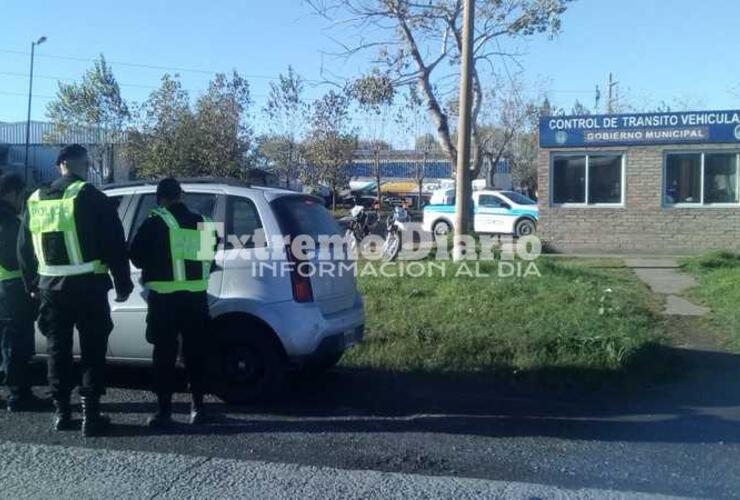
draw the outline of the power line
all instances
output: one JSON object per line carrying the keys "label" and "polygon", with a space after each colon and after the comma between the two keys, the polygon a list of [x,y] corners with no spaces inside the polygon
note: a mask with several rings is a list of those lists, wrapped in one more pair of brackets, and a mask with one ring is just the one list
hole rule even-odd
{"label": "power line", "polygon": [[[214,70],[182,67],[147,64],[108,60],[106,58],[106,62],[112,65],[141,68],[144,69],[153,69],[186,73],[193,73],[213,75],[224,72]],[[36,57],[83,62],[94,62],[96,58],[89,58],[70,56],[65,56],[50,54],[36,54]],[[254,74],[244,74],[240,75],[247,78],[271,80],[278,80],[279,76],[273,76]],[[0,53],[4,53],[29,56],[31,52],[6,49],[0,49]],[[303,80],[309,83],[318,83],[317,81],[311,80]]]}

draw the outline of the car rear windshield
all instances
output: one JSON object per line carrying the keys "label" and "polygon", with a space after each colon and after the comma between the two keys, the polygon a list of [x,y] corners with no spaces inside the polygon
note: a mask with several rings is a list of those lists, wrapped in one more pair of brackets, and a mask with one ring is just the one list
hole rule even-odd
{"label": "car rear windshield", "polygon": [[270,203],[274,211],[283,234],[294,238],[300,235],[307,235],[318,241],[319,236],[324,235],[331,236],[341,234],[339,225],[333,216],[323,205],[320,199],[306,195],[281,196]]}
{"label": "car rear windshield", "polygon": [[536,205],[536,201],[533,200],[517,192],[511,191],[505,191],[501,193],[515,203],[521,205]]}

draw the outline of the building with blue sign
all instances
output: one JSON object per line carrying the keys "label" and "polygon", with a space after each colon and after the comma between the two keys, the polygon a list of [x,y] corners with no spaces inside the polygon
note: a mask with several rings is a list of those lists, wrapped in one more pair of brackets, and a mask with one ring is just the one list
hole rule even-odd
{"label": "building with blue sign", "polygon": [[540,216],[540,232],[545,244],[555,251],[584,252],[633,252],[679,254],[721,249],[740,250],[740,110],[664,113],[542,117],[539,124],[540,150],[538,165]]}

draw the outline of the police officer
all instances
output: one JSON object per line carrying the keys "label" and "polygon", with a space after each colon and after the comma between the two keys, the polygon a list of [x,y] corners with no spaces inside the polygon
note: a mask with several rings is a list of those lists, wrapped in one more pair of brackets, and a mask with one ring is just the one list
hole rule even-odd
{"label": "police officer", "polygon": [[108,336],[113,329],[107,295],[112,284],[109,273],[113,276],[117,301],[125,301],[133,289],[127,257],[123,228],[113,205],[104,194],[86,181],[90,160],[85,148],[76,144],[62,148],[56,162],[62,175],[49,186],[36,191],[29,198],[18,243],[19,262],[27,289],[40,297],[39,328],[47,339],[48,353],[48,378],[56,410],[54,424],[56,430],[71,429],[70,395],[74,385],[72,346],[74,327],[78,329],[81,354],[82,383],[79,392],[83,412],[82,431],[85,436],[99,435],[110,422],[99,413],[99,399],[105,392],[104,375]]}
{"label": "police officer", "polygon": [[16,252],[20,221],[19,215],[25,201],[25,183],[19,176],[12,174],[4,174],[0,178],[0,366],[5,374],[5,381],[9,391],[7,406],[8,411],[20,411],[38,408],[39,401],[32,395],[29,364],[34,348],[34,325],[36,310],[36,302],[26,291],[21,278]]}
{"label": "police officer", "polygon": [[175,385],[175,366],[178,349],[178,338],[182,337],[182,347],[192,399],[190,424],[200,424],[206,421],[203,398],[205,391],[205,342],[209,319],[207,295],[208,281],[213,261],[217,239],[212,223],[206,218],[190,211],[182,201],[182,191],[177,179],[167,178],[159,182],[156,193],[158,206],[142,225],[133,240],[130,252],[132,263],[142,270],[142,280],[148,291],[147,341],[153,344],[154,390],[158,399],[158,411],[149,420],[149,425],[158,429],[171,425],[171,400]]}

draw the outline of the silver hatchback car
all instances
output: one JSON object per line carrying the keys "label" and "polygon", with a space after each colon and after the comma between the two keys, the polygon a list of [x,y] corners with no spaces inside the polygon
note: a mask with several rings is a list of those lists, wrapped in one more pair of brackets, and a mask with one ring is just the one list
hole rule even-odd
{"label": "silver hatchback car", "polygon": [[[211,274],[208,291],[211,317],[209,375],[214,393],[227,402],[247,402],[278,394],[287,373],[293,370],[322,371],[337,363],[346,349],[362,341],[365,321],[363,300],[356,287],[356,280],[353,272],[298,273],[294,265],[288,270],[274,263],[294,258],[283,240],[298,236],[341,235],[338,224],[320,200],[311,196],[281,189],[254,187],[223,180],[183,181],[186,204],[193,210],[212,218],[218,225],[222,242],[216,256],[217,269]],[[132,266],[131,271],[136,288],[125,303],[116,303],[111,291],[110,302],[114,327],[109,343],[108,358],[113,362],[151,364],[152,347],[145,339],[147,304],[139,270]],[[109,186],[103,190],[116,205],[129,241],[155,205],[155,185],[148,183]],[[332,261],[346,271],[348,262],[342,252],[330,252]],[[36,348],[39,353],[46,353],[45,338],[37,333]],[[74,353],[79,355],[79,345],[75,339]]]}

